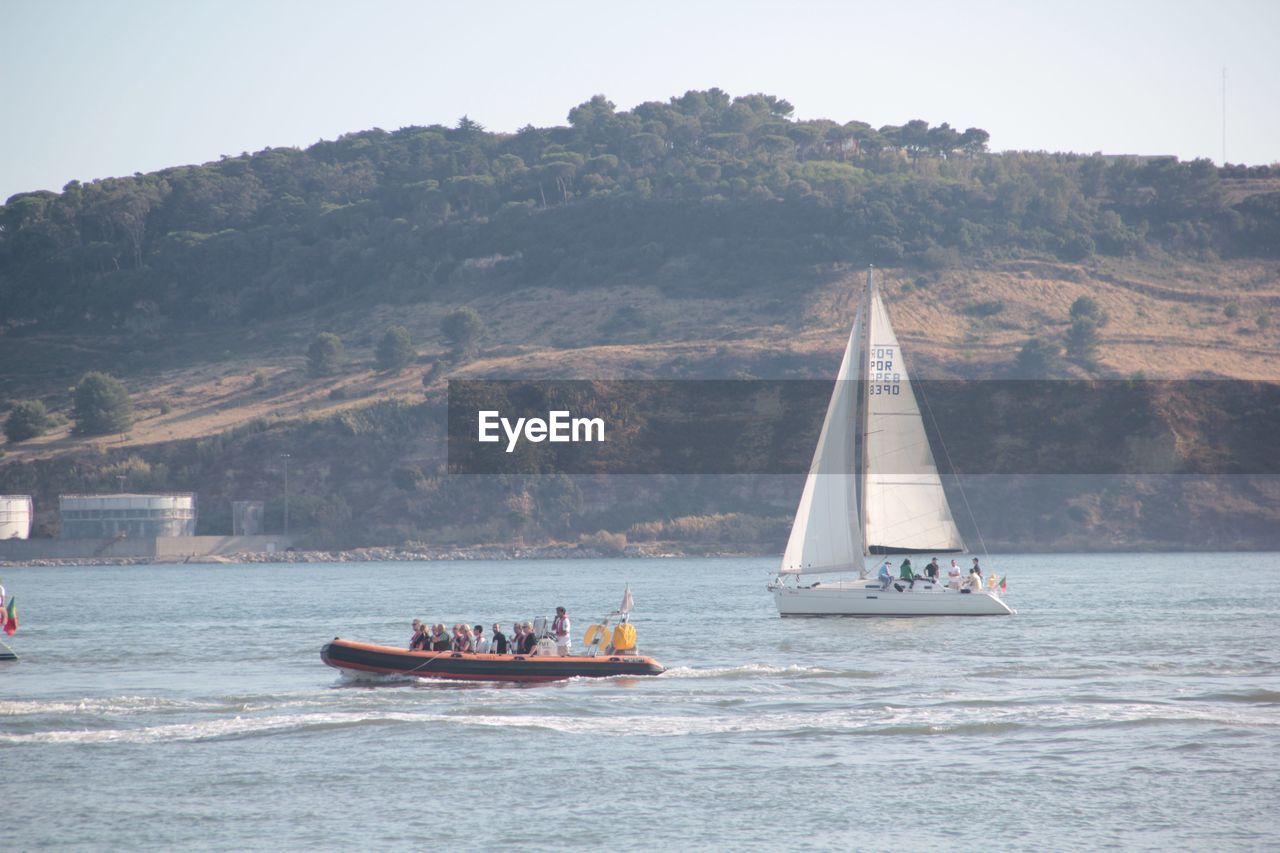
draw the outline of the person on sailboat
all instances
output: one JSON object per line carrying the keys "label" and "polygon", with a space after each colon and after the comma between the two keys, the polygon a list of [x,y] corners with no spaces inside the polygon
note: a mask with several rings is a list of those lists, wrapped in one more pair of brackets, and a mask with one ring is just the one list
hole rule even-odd
{"label": "person on sailboat", "polygon": [[970,572],[976,573],[980,577],[982,576],[982,572],[981,568],[979,564],[979,558],[975,557],[973,559],[973,566]]}
{"label": "person on sailboat", "polygon": [[900,580],[909,581],[911,588],[914,588],[916,577],[913,571],[911,562],[909,557],[904,559],[900,567]]}
{"label": "person on sailboat", "polygon": [[979,569],[975,566],[971,571],[966,584],[966,588],[961,591],[967,592],[981,592],[982,588],[982,577]]}
{"label": "person on sailboat", "polygon": [[881,589],[884,590],[888,588],[892,581],[891,562],[887,559],[881,566],[878,574],[878,578],[881,583]]}
{"label": "person on sailboat", "polygon": [[948,572],[948,588],[959,589],[961,584],[961,578],[962,572],[956,560],[952,558]]}
{"label": "person on sailboat", "polygon": [[934,557],[929,564],[926,565],[925,570],[925,574],[928,579],[936,583],[939,579],[940,572],[940,568],[937,557]]}

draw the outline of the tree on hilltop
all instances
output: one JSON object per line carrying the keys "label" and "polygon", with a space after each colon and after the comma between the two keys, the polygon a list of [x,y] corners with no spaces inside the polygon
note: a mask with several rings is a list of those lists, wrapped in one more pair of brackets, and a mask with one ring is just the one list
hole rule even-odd
{"label": "tree on hilltop", "polygon": [[971,156],[985,152],[990,138],[989,132],[980,128],[971,127],[965,130],[961,136],[959,142],[961,149]]}

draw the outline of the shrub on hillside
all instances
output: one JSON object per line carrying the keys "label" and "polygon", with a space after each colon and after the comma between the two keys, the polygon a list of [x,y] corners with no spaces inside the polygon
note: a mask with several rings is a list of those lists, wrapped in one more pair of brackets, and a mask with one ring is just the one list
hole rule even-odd
{"label": "shrub on hillside", "polygon": [[785,539],[790,526],[790,517],[764,517],[740,513],[717,513],[709,515],[686,516],[660,521],[643,522],[632,525],[629,532],[632,538],[646,541],[665,540],[716,545],[740,544],[745,542],[774,544]]}
{"label": "shrub on hillside", "polygon": [[1092,319],[1098,327],[1105,326],[1109,319],[1107,313],[1103,311],[1092,297],[1086,296],[1080,296],[1070,306],[1070,317],[1072,321],[1083,317]]}
{"label": "shrub on hillside", "polygon": [[416,465],[404,465],[394,470],[391,479],[396,487],[407,492],[417,491],[424,479],[423,471]]}
{"label": "shrub on hillside", "polygon": [[1058,256],[1064,260],[1072,262],[1079,262],[1087,260],[1095,254],[1097,249],[1094,239],[1087,234],[1075,234],[1066,240],[1058,252]]}
{"label": "shrub on hillside", "polygon": [[19,401],[13,406],[4,428],[5,436],[11,444],[42,435],[53,425],[53,421],[43,403],[38,401]]}
{"label": "shrub on hillside", "polygon": [[379,342],[376,351],[376,365],[381,370],[391,372],[398,372],[413,361],[415,353],[408,330],[404,326],[394,325],[387,328]]}
{"label": "shrub on hillside", "polygon": [[1024,343],[1015,359],[1015,374],[1023,378],[1044,378],[1052,375],[1059,370],[1062,350],[1058,344],[1040,337],[1032,337]]}
{"label": "shrub on hillside", "polygon": [[325,332],[317,335],[310,345],[307,352],[309,371],[316,376],[325,376],[335,374],[342,363],[345,354],[342,342],[335,334]]}
{"label": "shrub on hillside", "polygon": [[627,544],[627,536],[623,533],[613,533],[605,530],[601,530],[593,534],[584,534],[580,539],[580,545],[608,555],[619,555],[625,552]]}
{"label": "shrub on hillside", "polygon": [[479,341],[487,332],[487,328],[477,312],[472,307],[467,306],[446,316],[441,323],[441,330],[455,358],[468,357],[473,354]]}
{"label": "shrub on hillside", "polygon": [[126,388],[119,380],[105,373],[94,371],[85,374],[73,390],[73,417],[76,423],[73,431],[79,435],[97,435],[123,432],[129,429],[134,421],[133,405]]}
{"label": "shrub on hillside", "polygon": [[1083,363],[1092,363],[1096,357],[1099,338],[1097,330],[1099,325],[1093,317],[1081,316],[1074,319],[1066,337],[1067,350],[1071,357]]}
{"label": "shrub on hillside", "polygon": [[1005,309],[1005,303],[1001,300],[987,300],[973,303],[960,310],[966,315],[978,318],[984,318],[994,316],[1002,313]]}

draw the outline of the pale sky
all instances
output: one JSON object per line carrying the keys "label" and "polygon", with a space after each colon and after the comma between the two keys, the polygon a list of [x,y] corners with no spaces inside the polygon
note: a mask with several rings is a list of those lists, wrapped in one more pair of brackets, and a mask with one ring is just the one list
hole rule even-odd
{"label": "pale sky", "polygon": [[1223,67],[1227,74],[1226,157],[1232,163],[1280,162],[1280,3],[1275,0],[1018,2],[945,0],[822,2],[539,0],[535,2],[393,2],[230,0],[0,0],[0,200],[15,193],[211,160],[267,147],[306,145],[368,128],[453,123],[464,113],[493,131],[566,123],[567,110],[601,92],[621,108],[715,86],[735,95],[762,92],[788,98],[800,118],[860,119],[878,127],[916,119],[989,130],[992,149],[1158,154],[1223,159]]}

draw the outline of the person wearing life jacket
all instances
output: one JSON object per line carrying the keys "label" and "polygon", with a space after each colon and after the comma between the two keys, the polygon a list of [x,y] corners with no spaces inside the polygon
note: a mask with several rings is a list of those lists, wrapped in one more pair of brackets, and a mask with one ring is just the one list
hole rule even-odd
{"label": "person wearing life jacket", "polygon": [[449,650],[451,646],[451,641],[449,636],[445,630],[445,626],[441,623],[437,623],[431,628],[430,646],[430,650],[439,652]]}
{"label": "person wearing life jacket", "polygon": [[556,608],[556,616],[552,624],[552,632],[555,640],[558,656],[568,656],[571,643],[571,626],[569,617],[566,610],[562,605]]}
{"label": "person wearing life jacket", "polygon": [[429,648],[429,638],[425,624],[419,619],[414,619],[412,623],[413,631],[409,645],[409,650],[413,651],[426,650]]}

